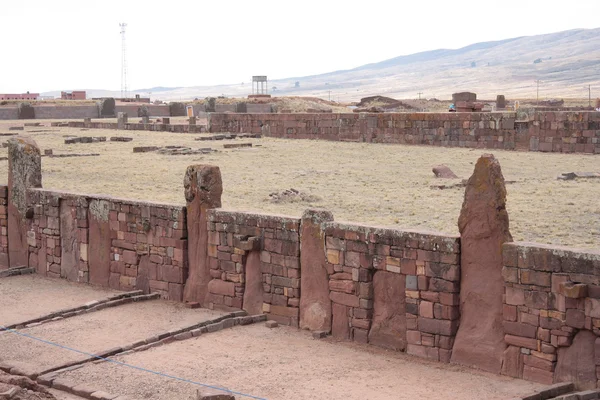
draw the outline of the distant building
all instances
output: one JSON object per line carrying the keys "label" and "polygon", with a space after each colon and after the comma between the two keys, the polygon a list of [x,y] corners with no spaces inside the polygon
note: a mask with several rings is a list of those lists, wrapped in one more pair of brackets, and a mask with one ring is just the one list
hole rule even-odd
{"label": "distant building", "polygon": [[86,98],[86,91],[80,91],[64,92],[65,91],[61,92],[61,99],[64,100],[85,100]]}
{"label": "distant building", "polygon": [[36,100],[40,97],[39,93],[30,93],[28,92],[24,94],[0,94],[0,100]]}

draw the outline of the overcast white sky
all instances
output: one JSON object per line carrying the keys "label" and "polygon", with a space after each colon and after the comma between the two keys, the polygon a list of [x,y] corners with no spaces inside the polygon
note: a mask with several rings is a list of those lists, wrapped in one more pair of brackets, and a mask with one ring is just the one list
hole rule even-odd
{"label": "overcast white sky", "polygon": [[422,1],[378,0],[304,0],[300,1],[278,0],[145,1],[135,0],[30,0],[26,1],[2,0],[0,15],[0,93],[41,92],[53,90],[92,89],[120,90],[121,46],[119,22],[127,22],[129,90],[161,86],[190,86],[248,82],[252,75],[268,75],[270,79],[310,75],[351,68],[401,55],[440,48],[457,48],[477,42],[554,32],[577,28],[595,28],[600,26],[600,0],[487,0]]}

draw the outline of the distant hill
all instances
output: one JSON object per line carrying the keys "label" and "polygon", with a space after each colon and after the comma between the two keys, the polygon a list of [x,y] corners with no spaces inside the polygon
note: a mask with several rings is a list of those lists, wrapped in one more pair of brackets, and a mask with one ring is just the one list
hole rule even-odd
{"label": "distant hill", "polygon": [[[426,98],[450,99],[452,93],[467,90],[476,92],[479,98],[493,99],[498,94],[504,94],[509,98],[536,98],[536,81],[540,80],[540,98],[565,97],[587,97],[587,84],[600,89],[600,28],[594,29],[579,29],[549,34],[514,38],[498,41],[477,43],[458,49],[441,49],[401,56],[351,69],[304,77],[297,77],[271,81],[268,86],[278,88],[270,92],[274,95],[314,96],[349,101],[372,95],[382,95],[395,98],[416,98],[419,91]],[[208,96],[247,96],[250,87],[237,85],[202,86],[181,88],[155,88],[138,91],[142,94],[152,92],[152,96],[165,100],[202,98]],[[597,97],[599,93],[592,94]]]}

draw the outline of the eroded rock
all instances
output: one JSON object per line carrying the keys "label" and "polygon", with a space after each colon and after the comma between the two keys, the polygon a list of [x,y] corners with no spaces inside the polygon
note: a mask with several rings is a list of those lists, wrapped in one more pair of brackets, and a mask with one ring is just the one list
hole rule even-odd
{"label": "eroded rock", "polygon": [[302,216],[300,232],[301,238],[300,242],[301,246],[301,281],[302,295],[300,299],[300,316],[299,325],[301,329],[307,329],[313,331],[330,331],[332,322],[332,305],[329,296],[329,279],[326,267],[327,262],[325,254],[325,239],[321,224],[325,222],[333,221],[333,216],[331,212],[323,210],[313,210],[309,209],[304,212]]}
{"label": "eroded rock", "polygon": [[506,190],[500,165],[492,154],[484,154],[477,162],[473,174],[468,181],[462,208],[458,223],[461,236],[461,284],[460,301],[461,321],[453,349],[452,362],[482,369],[497,374],[501,372],[503,356],[506,345],[504,341],[503,318],[503,305],[504,283],[502,275],[502,243],[513,241],[509,229],[509,220],[506,208]]}
{"label": "eroded rock", "polygon": [[406,276],[386,271],[377,271],[373,278],[374,309],[372,326],[369,333],[369,343],[378,346],[393,350],[404,350],[406,346],[405,281]]}
{"label": "eroded rock", "polygon": [[433,166],[432,170],[436,177],[441,178],[448,178],[446,179],[454,178],[458,178],[458,176],[454,174],[452,170],[448,167],[447,166],[442,164],[443,165]]}
{"label": "eroded rock", "polygon": [[17,136],[8,140],[8,161],[9,165],[8,180],[8,222],[10,229],[8,229],[9,249],[9,262],[11,267],[18,266],[28,266],[28,245],[27,240],[28,222],[26,218],[27,210],[27,189],[32,188],[42,188],[41,153],[39,146],[32,138]]}
{"label": "eroded rock", "polygon": [[219,167],[207,165],[194,165],[188,167],[184,178],[184,191],[187,207],[189,275],[184,288],[184,302],[197,302],[204,305],[206,296],[208,292],[208,284],[211,280],[208,255],[207,209],[221,208],[221,197],[223,189],[221,175]]}

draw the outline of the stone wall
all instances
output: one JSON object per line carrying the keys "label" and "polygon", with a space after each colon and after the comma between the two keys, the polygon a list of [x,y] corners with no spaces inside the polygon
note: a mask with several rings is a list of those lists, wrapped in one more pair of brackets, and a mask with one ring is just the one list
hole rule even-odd
{"label": "stone wall", "polygon": [[[169,105],[164,105],[142,104],[148,108],[149,116],[154,117],[170,117]],[[143,105],[139,104],[135,104],[131,105],[125,104],[117,104],[115,107],[115,113],[122,112],[127,113],[130,118],[138,118],[138,109]]]}
{"label": "stone wall", "polygon": [[595,388],[600,377],[600,252],[595,252],[525,243],[510,243],[503,246],[503,273],[505,289],[504,302],[504,325],[506,349],[503,370],[504,374],[544,383],[573,381],[581,388]]}
{"label": "stone wall", "polygon": [[61,106],[44,106],[34,105],[35,115],[35,119],[49,119],[90,118],[99,118],[99,107],[94,104],[90,105],[83,105],[75,106],[77,105]]}
{"label": "stone wall", "polygon": [[181,301],[183,285],[187,276],[187,234],[185,216],[185,207],[131,201],[103,197],[80,195],[36,189],[29,189],[28,202],[33,211],[28,233],[29,257],[29,267],[36,267],[38,274],[124,290],[140,289],[147,293],[159,292],[163,298]]}
{"label": "stone wall", "polygon": [[411,354],[449,363],[454,337],[458,327],[460,278],[459,237],[421,232],[401,231],[327,222],[324,226],[328,276],[333,317],[332,332],[334,337],[372,344],[396,350],[405,350]]}
{"label": "stone wall", "polygon": [[[72,119],[95,118],[100,118],[99,107],[97,104],[87,104],[83,105],[66,105],[62,106],[56,105],[33,105],[35,112],[35,119]],[[151,116],[166,117],[170,116],[168,105],[159,105],[147,104]],[[0,120],[18,119],[17,106],[0,107]],[[115,106],[115,113],[120,112],[127,112],[130,117],[137,117],[137,111],[140,105],[125,105],[119,104]]]}
{"label": "stone wall", "polygon": [[17,107],[0,107],[0,120],[14,120],[18,119],[18,111]]}
{"label": "stone wall", "polygon": [[0,185],[0,270],[9,268],[8,251],[8,187],[5,185]]}
{"label": "stone wall", "polygon": [[451,362],[544,383],[572,381],[582,389],[600,387],[600,253],[526,243],[511,243],[505,206],[505,188],[499,165],[491,154],[480,157],[469,180],[459,222],[461,237],[429,232],[396,230],[334,222],[332,213],[322,210],[308,210],[299,218],[221,210],[222,183],[218,167],[206,165],[189,166],[184,179],[185,206],[141,202],[91,195],[72,194],[41,189],[40,150],[32,139],[17,136],[9,145],[9,186],[0,188],[0,264],[34,267],[41,275],[124,290],[140,289],[147,293],[159,293],[164,299],[193,302],[217,309],[245,309],[250,315],[263,313],[279,323],[313,331],[318,338],[329,333],[335,338],[369,344],[442,362]]}
{"label": "stone wall", "polygon": [[267,136],[285,138],[405,144],[531,151],[600,153],[600,112],[542,112],[531,114],[526,121],[516,121],[516,113],[393,113],[371,114],[364,113],[344,114],[212,114],[209,117],[209,132],[261,133]]}
{"label": "stone wall", "polygon": [[250,312],[265,313],[271,318],[285,325],[298,326],[300,291],[300,243],[299,232],[300,220],[290,217],[252,214],[214,210],[210,210],[208,217],[208,251],[212,280],[209,284],[209,303],[213,307],[220,308],[224,306],[244,309]]}
{"label": "stone wall", "polygon": [[[123,130],[130,130],[158,131],[180,133],[199,133],[206,132],[206,127],[203,125],[175,124],[171,124],[151,123],[147,124],[139,123],[125,123]],[[67,126],[72,127],[95,129],[118,129],[118,123],[104,122],[93,122],[69,121]]]}

